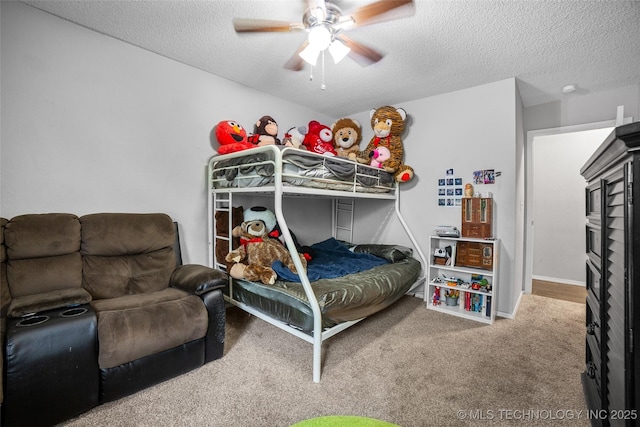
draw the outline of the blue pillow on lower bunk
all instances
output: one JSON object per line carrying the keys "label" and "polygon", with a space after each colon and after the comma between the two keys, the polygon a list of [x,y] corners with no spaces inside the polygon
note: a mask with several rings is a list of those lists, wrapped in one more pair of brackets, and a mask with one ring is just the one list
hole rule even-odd
{"label": "blue pillow on lower bunk", "polygon": [[[307,269],[307,275],[310,282],[325,278],[335,278],[362,271],[368,270],[377,266],[390,262],[379,257],[365,253],[354,253],[345,245],[334,238],[330,238],[322,242],[310,246],[313,250],[313,258],[308,262]],[[299,276],[286,267],[280,260],[273,262],[272,267],[279,277],[279,279],[292,282],[300,282]]]}

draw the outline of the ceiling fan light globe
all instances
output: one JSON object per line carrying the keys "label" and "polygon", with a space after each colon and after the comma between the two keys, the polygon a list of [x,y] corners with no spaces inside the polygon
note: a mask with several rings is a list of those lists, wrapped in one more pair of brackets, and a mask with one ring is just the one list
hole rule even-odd
{"label": "ceiling fan light globe", "polygon": [[347,56],[351,49],[339,40],[334,40],[329,47],[329,51],[333,59],[335,64],[337,64],[343,59]]}
{"label": "ceiling fan light globe", "polygon": [[330,30],[324,25],[319,25],[310,29],[308,39],[309,45],[314,47],[318,52],[327,49],[331,43],[332,34]]}
{"label": "ceiling fan light globe", "polygon": [[315,48],[310,44],[308,46],[299,53],[299,56],[306,62],[313,66],[315,66],[317,61],[318,56],[320,52],[319,50]]}

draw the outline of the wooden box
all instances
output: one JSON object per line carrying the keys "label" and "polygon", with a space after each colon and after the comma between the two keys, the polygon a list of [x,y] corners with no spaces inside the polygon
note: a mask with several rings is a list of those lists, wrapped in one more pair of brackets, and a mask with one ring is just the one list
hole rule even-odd
{"label": "wooden box", "polygon": [[477,198],[462,198],[462,237],[481,238],[492,238],[493,198]]}
{"label": "wooden box", "polygon": [[456,252],[456,266],[476,268],[491,270],[493,269],[493,244],[478,242],[469,242],[461,241],[457,243]]}

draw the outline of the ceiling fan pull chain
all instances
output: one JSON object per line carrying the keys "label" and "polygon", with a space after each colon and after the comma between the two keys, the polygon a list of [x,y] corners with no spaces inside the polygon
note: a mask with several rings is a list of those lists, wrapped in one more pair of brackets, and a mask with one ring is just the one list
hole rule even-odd
{"label": "ceiling fan pull chain", "polygon": [[321,75],[321,87],[320,85],[321,90],[325,90],[326,89],[325,80],[325,52],[324,49],[321,53],[322,66]]}
{"label": "ceiling fan pull chain", "polygon": [[313,66],[310,66],[310,70],[309,79],[311,81],[313,81]]}

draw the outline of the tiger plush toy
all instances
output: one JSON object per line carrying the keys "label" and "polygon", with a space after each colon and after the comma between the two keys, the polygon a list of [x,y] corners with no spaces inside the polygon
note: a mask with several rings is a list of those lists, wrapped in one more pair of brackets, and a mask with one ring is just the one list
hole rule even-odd
{"label": "tiger plush toy", "polygon": [[382,146],[387,147],[390,153],[390,157],[381,163],[379,167],[386,171],[393,174],[397,182],[401,183],[410,181],[414,177],[414,172],[413,168],[403,163],[404,150],[401,136],[404,130],[406,117],[406,113],[404,109],[390,106],[384,106],[376,109],[372,109],[370,113],[370,123],[374,132],[374,136],[365,149],[355,154],[355,158],[359,163],[370,164],[373,154],[377,147]]}

